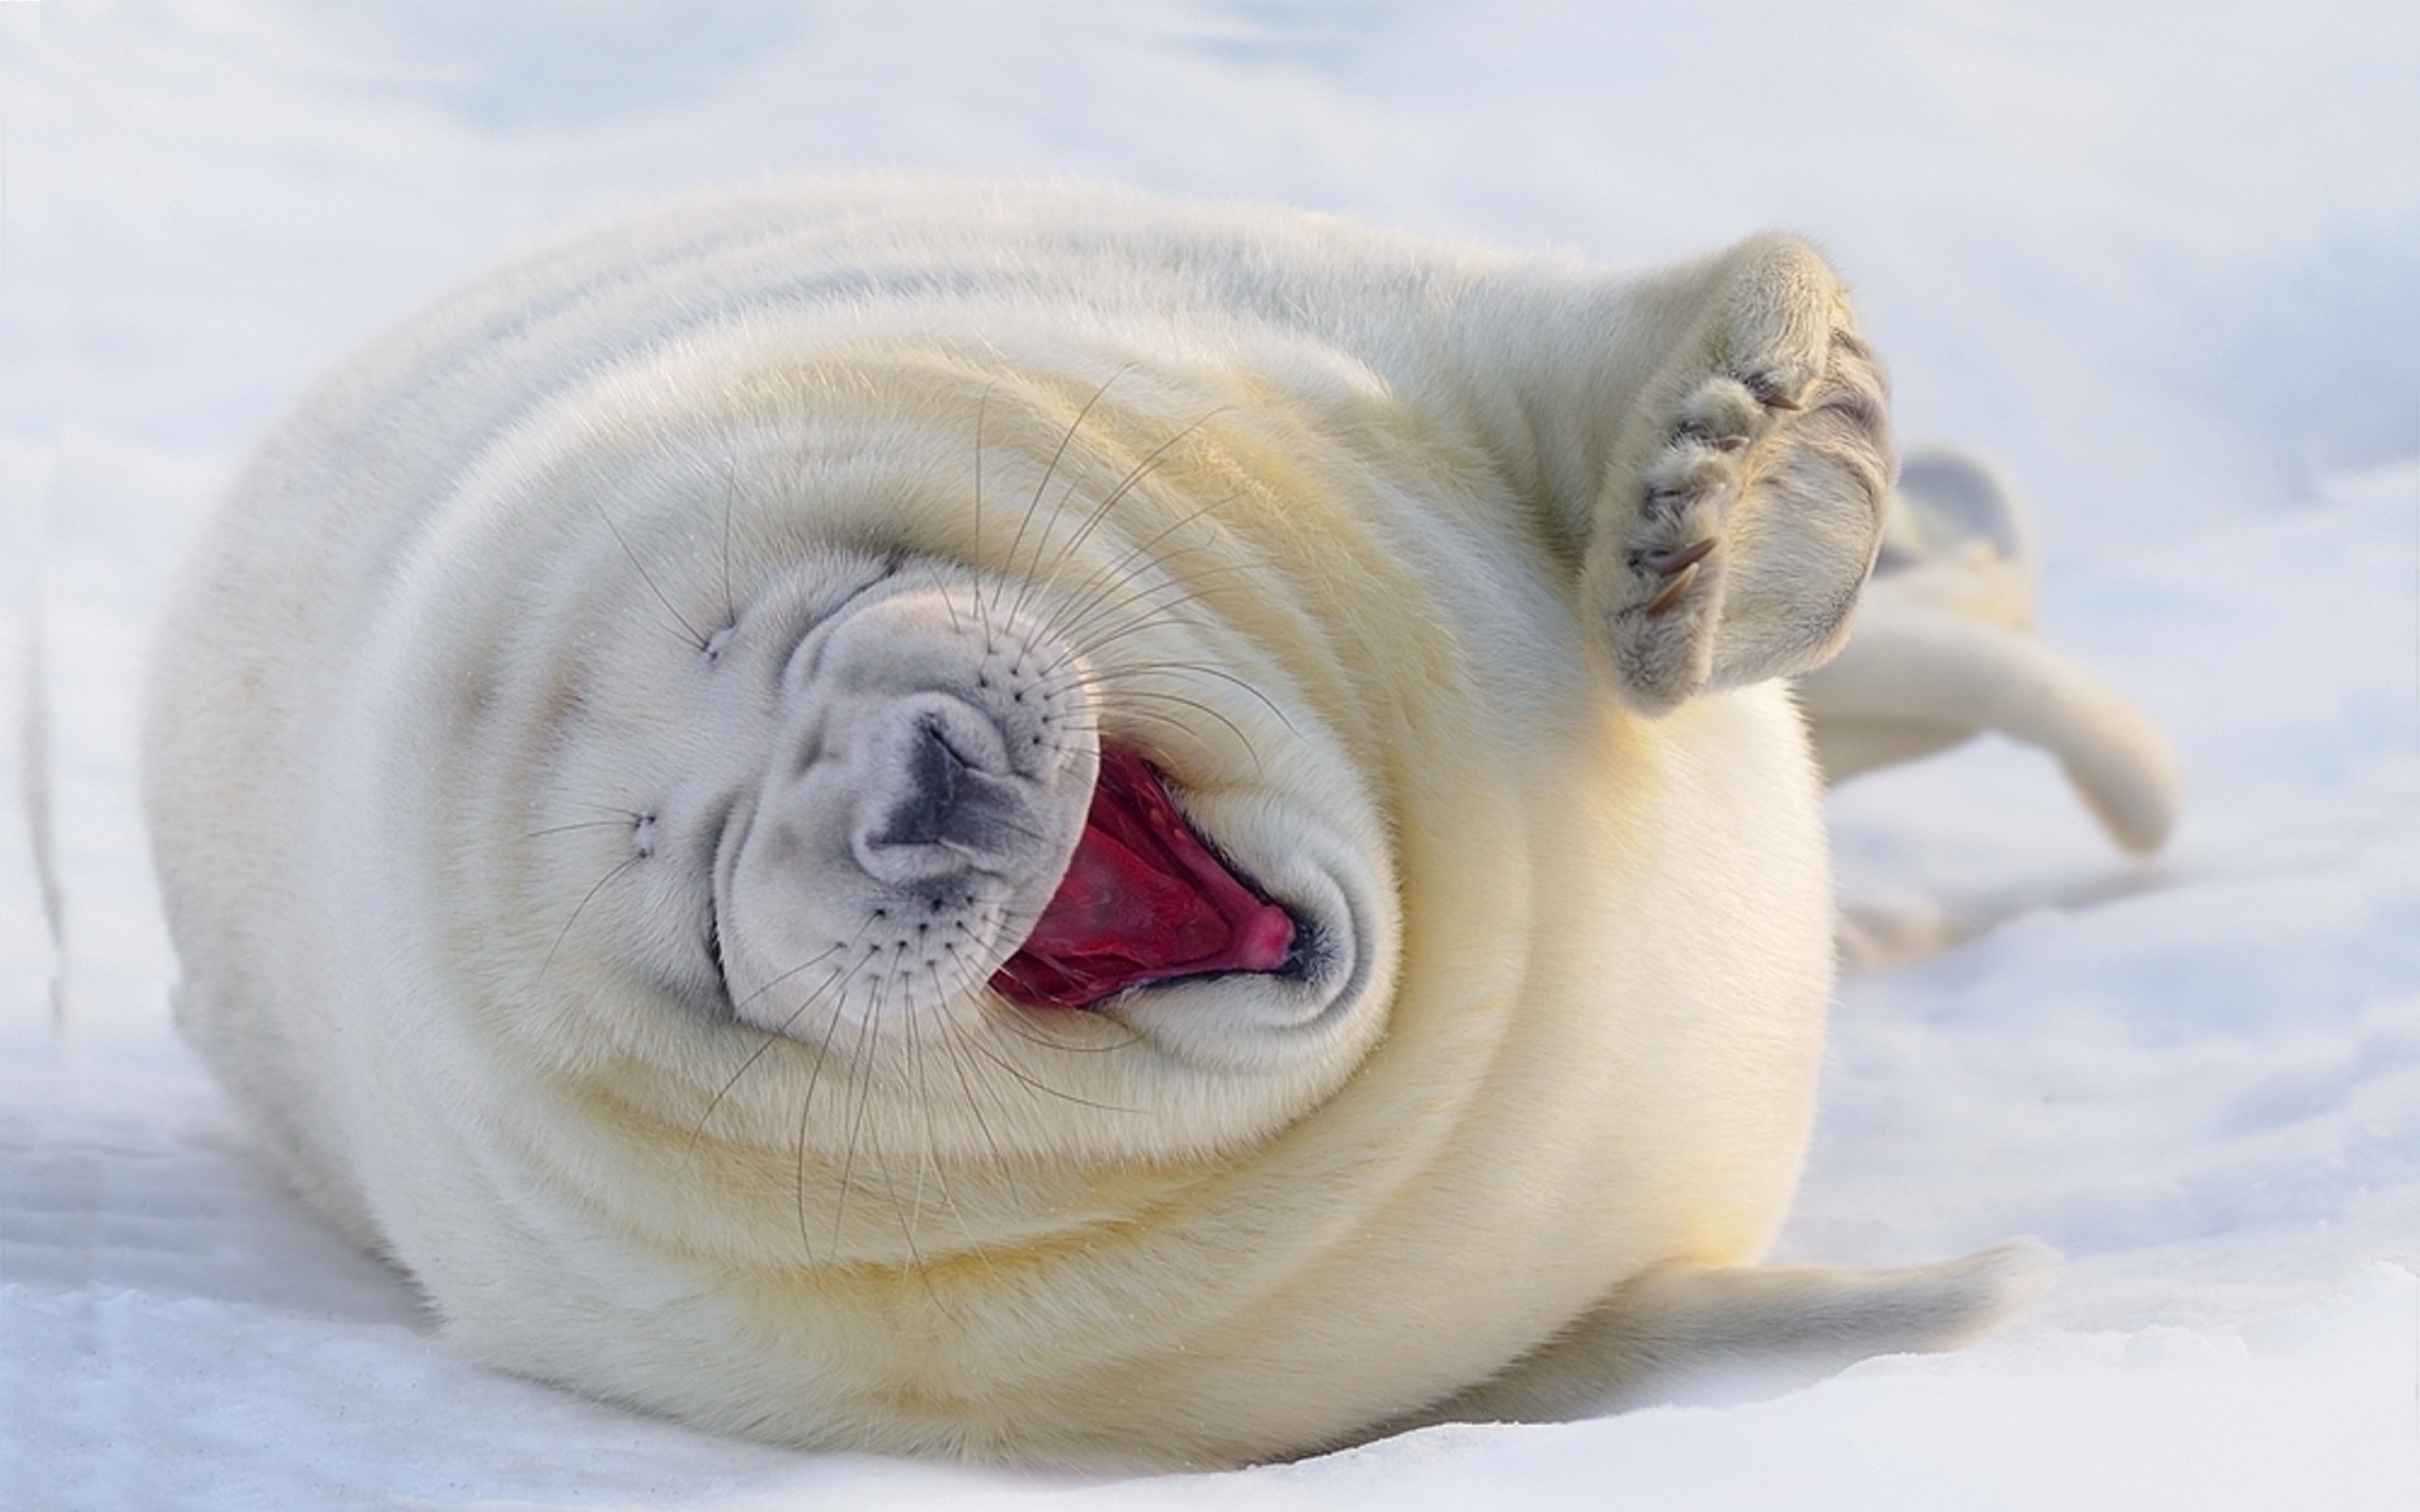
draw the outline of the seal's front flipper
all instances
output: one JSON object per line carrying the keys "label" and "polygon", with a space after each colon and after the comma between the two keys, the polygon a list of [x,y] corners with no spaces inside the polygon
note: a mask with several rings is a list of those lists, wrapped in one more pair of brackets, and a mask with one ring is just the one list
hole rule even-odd
{"label": "seal's front flipper", "polygon": [[1617,696],[1643,714],[1662,714],[1696,694],[1807,671],[1836,649],[1875,555],[1893,467],[1882,370],[1856,333],[1843,289],[1819,255],[1791,237],[1765,235],[1736,248],[1690,295],[1700,304],[1617,426],[1589,536],[1582,585],[1583,605],[1603,634]]}
{"label": "seal's front flipper", "polygon": [[1631,1281],[1557,1337],[1490,1380],[1418,1415],[1419,1423],[1483,1420],[1554,1421],[1672,1400],[1741,1400],[1809,1383],[1868,1357],[1955,1348],[1993,1329],[2047,1284],[2057,1256],[2039,1243],[2015,1240],[1953,1262],[1895,1269],[1667,1266]]}

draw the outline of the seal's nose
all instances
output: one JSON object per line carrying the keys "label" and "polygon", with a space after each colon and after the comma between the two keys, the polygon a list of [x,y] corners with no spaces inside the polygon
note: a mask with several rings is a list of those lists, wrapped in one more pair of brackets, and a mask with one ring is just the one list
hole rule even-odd
{"label": "seal's nose", "polygon": [[925,719],[917,724],[918,740],[912,742],[906,759],[908,790],[890,814],[886,832],[869,842],[878,847],[939,844],[955,829],[964,829],[960,798],[968,789],[968,763],[951,747],[938,720]]}
{"label": "seal's nose", "polygon": [[946,694],[929,693],[896,700],[883,711],[858,753],[862,782],[852,843],[859,863],[872,876],[895,885],[932,881],[969,869],[999,875],[1018,872],[1032,865],[1036,826],[1018,817],[1035,805],[1034,783],[1011,771],[1002,730],[986,713]]}

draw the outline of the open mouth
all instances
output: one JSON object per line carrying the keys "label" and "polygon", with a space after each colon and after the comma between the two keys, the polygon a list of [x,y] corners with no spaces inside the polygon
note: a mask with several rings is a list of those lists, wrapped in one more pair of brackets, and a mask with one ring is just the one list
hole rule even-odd
{"label": "open mouth", "polygon": [[1082,1008],[1134,986],[1185,977],[1233,972],[1274,972],[1285,968],[1292,953],[1296,928],[1286,910],[1263,899],[1211,850],[1174,805],[1157,773],[1137,753],[1105,745],[1084,830],[1063,878],[1028,939],[991,979],[994,990],[1027,1007]]}

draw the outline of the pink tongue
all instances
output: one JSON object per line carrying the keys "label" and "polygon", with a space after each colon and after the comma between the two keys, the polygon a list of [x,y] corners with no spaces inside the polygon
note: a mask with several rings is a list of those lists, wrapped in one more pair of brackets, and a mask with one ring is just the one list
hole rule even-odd
{"label": "pink tongue", "polygon": [[1288,957],[1294,925],[1283,909],[1262,901],[1231,873],[1192,832],[1149,765],[1132,752],[1105,746],[1089,816],[1067,871],[1029,937],[991,981],[994,988],[1019,1005],[1035,1007],[1082,1007],[1136,984],[1213,972],[1277,971]]}

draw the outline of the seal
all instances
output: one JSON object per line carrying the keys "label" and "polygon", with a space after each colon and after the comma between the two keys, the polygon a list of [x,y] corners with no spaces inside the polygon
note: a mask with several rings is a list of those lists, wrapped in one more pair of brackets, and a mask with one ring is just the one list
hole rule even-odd
{"label": "seal", "polygon": [[1628,272],[1392,237],[1308,215],[1177,207],[1105,191],[862,183],[767,191],[670,207],[544,249],[441,301],[329,378],[266,442],[216,523],[160,641],[147,728],[147,799],[190,1034],[296,1187],[354,1238],[409,1272],[461,1349],[497,1366],[718,1429],[802,1445],[1080,1465],[1224,1465],[1311,1451],[1438,1415],[1565,1417],[1640,1398],[1667,1366],[1945,1346],[1989,1323],[2036,1268],[2022,1247],[1898,1272],[1758,1268],[1802,1166],[1834,966],[1819,777],[1785,682],[1837,648],[1876,553],[1893,469],[1882,375],[1825,261],[1780,234],[1673,266]]}

